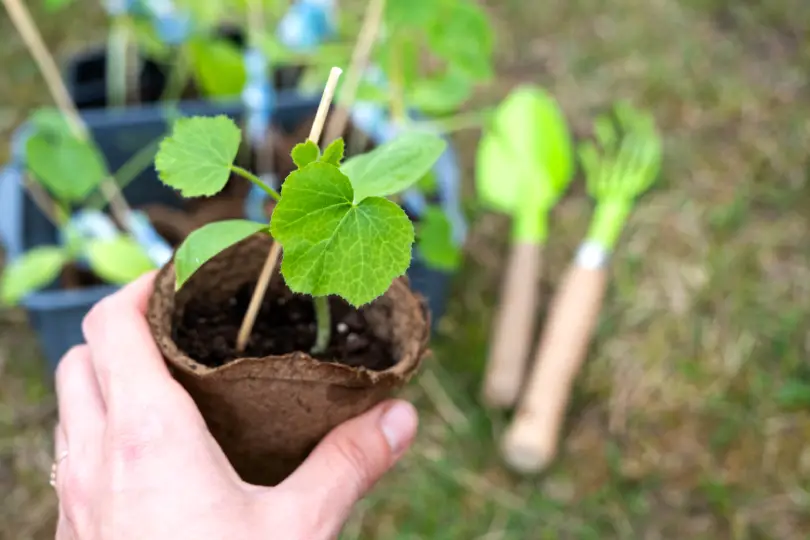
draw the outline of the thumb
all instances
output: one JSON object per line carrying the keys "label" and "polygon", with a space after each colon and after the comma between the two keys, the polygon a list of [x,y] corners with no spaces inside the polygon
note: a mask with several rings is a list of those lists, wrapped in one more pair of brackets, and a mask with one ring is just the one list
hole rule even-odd
{"label": "thumb", "polygon": [[411,444],[416,432],[418,421],[417,412],[411,403],[396,400],[385,402],[365,413],[337,427],[323,439],[301,466],[277,488],[289,494],[306,505],[308,509],[306,515],[313,520],[311,524],[312,538],[320,538],[319,533],[336,534],[348,518],[352,508],[394,464]]}

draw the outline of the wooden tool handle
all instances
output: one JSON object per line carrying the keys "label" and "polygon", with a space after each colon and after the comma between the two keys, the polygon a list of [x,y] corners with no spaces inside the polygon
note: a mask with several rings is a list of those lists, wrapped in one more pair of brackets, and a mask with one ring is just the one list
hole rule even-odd
{"label": "wooden tool handle", "polygon": [[502,287],[500,302],[496,316],[483,387],[483,400],[488,407],[505,408],[513,406],[517,400],[525,374],[525,369],[530,351],[538,296],[542,254],[541,244],[521,242],[512,245]]}
{"label": "wooden tool handle", "polygon": [[516,415],[502,442],[502,452],[507,463],[516,470],[527,473],[541,471],[554,459],[569,397],[573,382],[585,359],[589,343],[598,318],[606,285],[606,272],[604,268],[590,269],[573,264],[568,270],[552,303],[536,356],[532,374]]}

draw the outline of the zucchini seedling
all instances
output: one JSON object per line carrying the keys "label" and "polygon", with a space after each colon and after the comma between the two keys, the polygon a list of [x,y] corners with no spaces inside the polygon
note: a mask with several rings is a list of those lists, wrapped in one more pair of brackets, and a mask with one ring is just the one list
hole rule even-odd
{"label": "zucchini seedling", "polygon": [[25,174],[51,196],[50,208],[43,208],[59,230],[60,244],[35,247],[9,263],[0,277],[0,303],[14,305],[27,295],[51,284],[68,264],[87,265],[101,280],[122,286],[155,267],[147,252],[133,237],[118,230],[112,221],[101,213],[84,213],[95,222],[84,221],[91,229],[90,235],[80,229],[81,219],[70,219],[76,208],[89,210],[88,199],[109,175],[105,161],[95,144],[72,133],[66,120],[61,114],[46,109],[35,112],[30,121],[32,131],[25,141],[24,152]]}
{"label": "zucchini seedling", "polygon": [[387,198],[409,187],[425,175],[446,148],[446,143],[438,136],[424,132],[407,133],[369,152],[344,161],[344,141],[338,137],[322,151],[312,138],[293,147],[292,157],[297,169],[287,176],[279,193],[262,182],[257,176],[233,163],[241,142],[241,133],[235,122],[224,116],[178,119],[170,136],[164,140],[156,158],[156,167],[163,182],[187,197],[212,196],[224,188],[232,172],[257,185],[277,201],[269,223],[240,220],[228,220],[209,224],[191,233],[176,251],[174,260],[177,290],[206,262],[230,246],[256,233],[270,234],[284,251],[280,274],[291,291],[313,297],[317,323],[317,337],[311,352],[317,355],[325,350],[331,338],[331,320],[327,299],[328,295],[338,295],[355,307],[360,307],[382,295],[396,278],[404,274],[410,265],[414,231],[412,223],[401,207]]}

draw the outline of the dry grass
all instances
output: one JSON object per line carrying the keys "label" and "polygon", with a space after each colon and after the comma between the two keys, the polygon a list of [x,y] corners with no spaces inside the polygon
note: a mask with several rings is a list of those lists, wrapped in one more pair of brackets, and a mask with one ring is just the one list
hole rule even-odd
{"label": "dry grass", "polygon": [[[477,214],[464,270],[455,285],[455,298],[438,339],[436,361],[407,394],[423,408],[423,426],[415,449],[360,507],[344,538],[513,540],[546,538],[699,539],[800,539],[810,537],[810,413],[810,372],[808,368],[810,285],[808,150],[810,146],[810,6],[802,0],[743,2],[684,0],[552,0],[544,2],[490,1],[489,7],[501,34],[498,84],[481,92],[480,102],[492,102],[518,83],[538,82],[557,94],[577,133],[587,133],[594,112],[623,97],[652,110],[666,136],[665,174],[657,189],[644,198],[626,230],[612,268],[612,284],[590,360],[577,385],[562,458],[542,479],[519,479],[504,471],[492,446],[507,418],[481,410],[476,399],[491,313],[497,289],[507,224],[501,217]],[[12,538],[47,538],[54,502],[46,488],[52,397],[35,366],[37,359],[18,313],[3,314],[0,346],[0,492],[11,494],[0,510],[0,529]],[[554,212],[544,291],[548,297],[584,232],[592,206],[578,185]],[[0,127],[11,128],[41,95],[37,76],[15,39],[9,41],[7,77],[0,84],[3,101],[23,108],[0,110]],[[63,35],[83,35],[52,23],[48,32],[54,44],[65,44]],[[462,149],[472,149],[478,134],[465,132],[457,138]]]}

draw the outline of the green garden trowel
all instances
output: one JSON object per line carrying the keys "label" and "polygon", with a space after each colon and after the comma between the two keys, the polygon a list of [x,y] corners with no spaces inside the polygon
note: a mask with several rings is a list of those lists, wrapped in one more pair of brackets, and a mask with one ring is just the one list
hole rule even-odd
{"label": "green garden trowel", "polygon": [[560,432],[573,382],[585,359],[589,343],[596,326],[607,282],[607,264],[637,197],[651,186],[659,173],[662,151],[662,144],[651,116],[622,103],[615,109],[620,131],[610,117],[597,119],[595,132],[600,148],[589,142],[582,146],[579,153],[586,177],[589,192],[597,202],[588,233],[557,289],[539,342],[531,375],[512,424],[505,433],[501,448],[505,459],[512,468],[522,472],[539,472],[551,462],[556,454]]}
{"label": "green garden trowel", "polygon": [[477,151],[476,184],[479,197],[486,206],[512,216],[511,247],[494,324],[483,389],[483,400],[489,407],[508,408],[516,402],[523,380],[534,328],[542,260],[542,250],[547,238],[549,213],[569,184],[573,174],[572,143],[564,115],[552,96],[538,87],[523,86],[514,90],[498,107],[489,126],[485,130]]}

